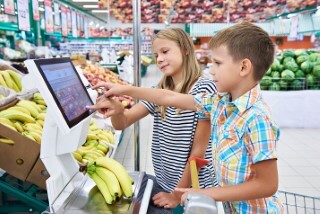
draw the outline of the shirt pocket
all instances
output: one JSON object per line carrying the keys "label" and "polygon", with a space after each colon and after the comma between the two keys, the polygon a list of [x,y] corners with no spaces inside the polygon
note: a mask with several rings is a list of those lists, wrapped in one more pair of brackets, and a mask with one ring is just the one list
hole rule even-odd
{"label": "shirt pocket", "polygon": [[243,135],[243,131],[241,131],[241,129],[236,128],[234,129],[225,129],[220,136],[220,141],[218,149],[218,155],[217,155],[221,163],[222,164],[226,167],[230,169],[236,168],[240,162],[244,147],[242,139]]}

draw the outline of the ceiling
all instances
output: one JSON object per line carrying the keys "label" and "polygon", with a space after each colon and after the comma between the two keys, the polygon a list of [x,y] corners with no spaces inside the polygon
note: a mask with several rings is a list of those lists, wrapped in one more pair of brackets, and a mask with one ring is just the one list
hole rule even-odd
{"label": "ceiling", "polygon": [[[292,13],[294,11],[301,11],[305,10],[310,11],[315,11],[317,7],[317,0],[179,0],[141,0],[141,22],[144,23],[206,23],[225,23],[229,20],[231,22],[245,21],[254,22],[263,22],[271,18],[284,14]],[[132,23],[133,19],[132,10],[132,0],[77,0],[73,0],[72,4],[74,4],[86,11],[103,20],[106,20],[108,15],[106,11],[102,13],[92,13],[92,10],[105,10],[108,8],[108,1],[110,2],[110,14],[123,23]],[[84,5],[94,5],[100,8],[84,8]]]}

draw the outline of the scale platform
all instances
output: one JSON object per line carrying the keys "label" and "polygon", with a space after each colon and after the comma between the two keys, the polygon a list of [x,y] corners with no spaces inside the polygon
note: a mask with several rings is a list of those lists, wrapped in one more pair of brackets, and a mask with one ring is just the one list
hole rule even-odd
{"label": "scale platform", "polygon": [[98,201],[94,199],[88,195],[96,190],[95,184],[88,176],[84,176],[81,184],[71,192],[70,196],[69,196],[55,213],[73,214],[75,213],[79,214],[84,213],[115,213],[119,214],[130,213],[139,213],[140,207],[142,206],[141,202],[144,195],[144,191],[147,183],[147,176],[145,176],[145,172],[129,172],[129,175],[133,178],[134,182],[133,189],[134,187],[134,196],[130,199],[124,199],[122,198],[113,205],[108,205],[102,200]]}

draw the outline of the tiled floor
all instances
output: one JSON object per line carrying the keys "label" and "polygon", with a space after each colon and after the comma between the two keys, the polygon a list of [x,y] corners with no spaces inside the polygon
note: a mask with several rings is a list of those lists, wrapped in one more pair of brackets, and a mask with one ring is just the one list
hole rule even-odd
{"label": "tiled floor", "polygon": [[[281,136],[278,145],[278,153],[279,159],[278,163],[280,182],[280,189],[288,192],[292,192],[315,197],[320,197],[320,129],[295,129],[281,128]],[[148,116],[140,121],[140,171],[145,171],[148,173],[153,174],[150,148],[152,129],[152,116]],[[122,142],[119,147],[115,156],[116,159],[123,163],[128,170],[134,170],[133,149],[133,127],[127,128]],[[148,71],[146,76],[142,78],[142,86],[149,87],[157,83],[160,78],[161,74],[158,70],[157,72],[154,65],[148,66]]]}

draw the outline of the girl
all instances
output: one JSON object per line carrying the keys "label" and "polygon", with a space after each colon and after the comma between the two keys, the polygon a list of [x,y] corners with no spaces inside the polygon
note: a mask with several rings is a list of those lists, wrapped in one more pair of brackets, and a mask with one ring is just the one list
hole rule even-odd
{"label": "girl", "polygon": [[[124,129],[144,117],[150,114],[154,117],[153,133],[152,140],[152,158],[155,176],[148,176],[155,181],[152,193],[152,202],[148,209],[148,213],[171,213],[173,208],[179,204],[181,198],[181,194],[173,190],[178,187],[190,187],[191,183],[190,167],[187,161],[190,155],[203,158],[210,160],[209,168],[213,173],[210,134],[211,131],[209,118],[199,120],[196,112],[187,110],[183,110],[172,107],[159,106],[148,102],[142,101],[135,105],[129,110],[124,110],[119,102],[101,96],[97,101],[96,105],[88,108],[96,109],[100,109],[107,116],[111,116],[111,120],[115,129]],[[192,40],[188,34],[181,29],[177,28],[168,28],[157,33],[152,40],[153,52],[159,69],[164,74],[156,88],[168,89],[176,92],[195,95],[201,93],[215,93],[215,84],[210,80],[202,77],[202,73],[196,60],[195,52]],[[201,188],[207,188],[215,185],[209,171],[202,168],[199,172],[199,182]],[[96,88],[103,86],[103,83],[93,87]]]}

